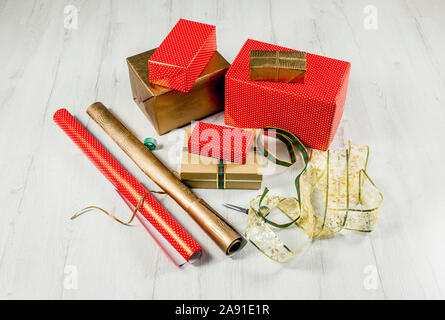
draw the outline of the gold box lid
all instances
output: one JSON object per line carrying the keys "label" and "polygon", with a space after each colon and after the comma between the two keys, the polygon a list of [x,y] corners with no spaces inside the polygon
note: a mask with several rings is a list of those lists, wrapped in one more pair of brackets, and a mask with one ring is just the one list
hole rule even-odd
{"label": "gold box lid", "polygon": [[288,51],[256,50],[250,50],[249,73],[249,80],[286,82],[284,83],[292,82],[303,83],[306,71],[306,53],[301,51]]}

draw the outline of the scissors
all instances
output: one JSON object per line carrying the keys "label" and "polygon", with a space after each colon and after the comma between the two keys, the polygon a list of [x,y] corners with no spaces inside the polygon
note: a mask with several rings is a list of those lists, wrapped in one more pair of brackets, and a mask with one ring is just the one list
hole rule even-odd
{"label": "scissors", "polygon": [[[225,203],[222,205],[230,209],[241,212],[247,214],[249,213],[249,209],[237,206],[232,204],[226,203]],[[268,212],[270,210],[268,206],[261,206],[260,208],[261,212]]]}

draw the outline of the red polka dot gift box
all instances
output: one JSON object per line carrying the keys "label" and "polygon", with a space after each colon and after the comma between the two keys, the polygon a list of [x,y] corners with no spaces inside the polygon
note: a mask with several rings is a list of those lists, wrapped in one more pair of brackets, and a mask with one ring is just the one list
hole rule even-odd
{"label": "red polka dot gift box", "polygon": [[268,50],[297,51],[275,45],[249,39],[245,43],[226,74],[225,83],[225,121],[227,125],[245,128],[279,127],[295,134],[306,146],[324,151],[328,149],[334,137],[342,116],[346,95],[350,70],[350,63],[348,62],[308,53],[306,55],[306,77],[304,83],[288,83],[264,81],[249,81],[249,59],[251,50]]}
{"label": "red polka dot gift box", "polygon": [[246,164],[247,159],[247,155],[252,147],[253,143],[254,135],[252,131],[245,130],[207,123],[201,122],[197,122],[188,140],[188,149],[190,153],[192,153],[204,156],[241,164]]}
{"label": "red polka dot gift box", "polygon": [[191,88],[199,76],[217,48],[216,39],[216,27],[211,25],[180,19],[151,57],[149,59],[149,81],[155,84],[184,92],[188,92]]}
{"label": "red polka dot gift box", "polygon": [[[182,182],[191,188],[218,189],[238,189],[257,190],[261,188],[262,182],[262,165],[264,156],[258,152],[256,152],[254,148],[250,148],[247,157],[247,162],[244,164],[236,163],[189,152],[189,144],[191,133],[193,130],[192,126],[187,126],[184,131],[184,141],[179,175]],[[259,129],[246,129],[243,131],[250,131],[253,135],[253,146],[256,146],[257,139],[260,133]]]}

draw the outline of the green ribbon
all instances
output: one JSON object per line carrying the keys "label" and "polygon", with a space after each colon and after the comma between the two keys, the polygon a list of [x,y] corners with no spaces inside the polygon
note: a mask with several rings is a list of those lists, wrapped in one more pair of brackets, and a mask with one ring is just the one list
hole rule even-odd
{"label": "green ribbon", "polygon": [[218,163],[217,168],[217,188],[220,189],[225,189],[225,165],[223,161],[222,160]]}
{"label": "green ribbon", "polygon": [[[257,145],[259,149],[267,159],[276,164],[285,167],[289,167],[296,162],[296,152],[295,147],[297,147],[302,153],[305,165],[302,171],[297,176],[294,182],[297,194],[297,200],[301,207],[300,196],[301,198],[300,189],[300,178],[307,168],[310,159],[306,148],[302,142],[292,133],[279,128],[269,127],[265,127],[257,139]],[[280,159],[269,151],[265,146],[262,139],[263,136],[271,136],[276,138],[282,142],[286,147],[291,161],[285,161]],[[296,223],[300,217],[298,217],[290,222],[282,224],[274,222],[268,219],[267,218],[268,212],[263,213],[258,209],[257,214],[263,218],[265,222],[270,224],[275,227],[280,228],[286,228]],[[266,187],[261,195],[259,203],[259,209],[263,201],[263,200],[269,191],[267,187]]]}
{"label": "green ribbon", "polygon": [[[265,255],[276,262],[286,262],[306,249],[312,240],[339,232],[343,229],[364,232],[372,231],[376,223],[383,196],[366,172],[369,154],[369,147],[350,142],[347,150],[329,150],[325,152],[317,150],[311,150],[310,156],[304,145],[295,135],[282,129],[267,127],[257,139],[258,148],[266,158],[280,166],[289,167],[297,161],[296,151],[300,151],[304,161],[304,168],[295,178],[296,197],[284,197],[267,195],[269,191],[266,187],[263,193],[252,200],[250,206],[245,233],[246,238]],[[290,161],[283,161],[273,154],[265,147],[262,139],[266,136],[274,137],[285,145],[289,154]],[[295,227],[292,231],[296,248],[292,249],[275,234],[271,227],[282,228]],[[267,218],[271,212],[282,213],[291,221],[287,223],[277,223]]]}

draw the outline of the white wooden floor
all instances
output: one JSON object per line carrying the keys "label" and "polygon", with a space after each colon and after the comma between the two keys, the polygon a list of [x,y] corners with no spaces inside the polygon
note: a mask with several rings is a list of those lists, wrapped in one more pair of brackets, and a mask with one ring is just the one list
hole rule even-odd
{"label": "white wooden floor", "polygon": [[[445,298],[445,198],[444,194],[445,52],[445,3],[439,0],[423,1],[223,1],[0,1],[0,269],[0,298],[88,299],[92,298],[291,299],[370,299]],[[231,62],[246,39],[251,38],[350,61],[352,65],[348,95],[342,122],[334,145],[340,145],[348,139],[371,146],[369,173],[384,194],[385,200],[375,233],[367,234],[344,232],[329,239],[315,241],[305,254],[284,265],[269,261],[250,244],[234,258],[226,258],[193,221],[170,199],[163,195],[156,197],[203,246],[205,254],[201,263],[179,268],[169,261],[138,222],[132,227],[123,227],[103,215],[91,213],[71,222],[68,218],[78,209],[94,203],[123,217],[131,215],[129,210],[107,181],[51,120],[57,108],[66,107],[99,139],[122,164],[149,188],[157,189],[85,113],[86,106],[98,99],[108,106],[142,139],[156,134],[132,100],[125,58],[157,46],[180,17],[217,25],[218,50]],[[222,207],[223,201],[243,205],[260,191],[198,190],[199,194],[240,230],[244,228],[245,216]],[[158,138],[162,146],[155,154],[176,170],[181,143],[181,129]],[[281,171],[274,178],[266,177],[263,185],[271,188],[273,193],[292,195],[292,173]],[[377,8],[379,28],[370,30],[370,17]],[[223,124],[221,113],[206,120]],[[76,23],[73,8],[78,10],[77,30]]]}

